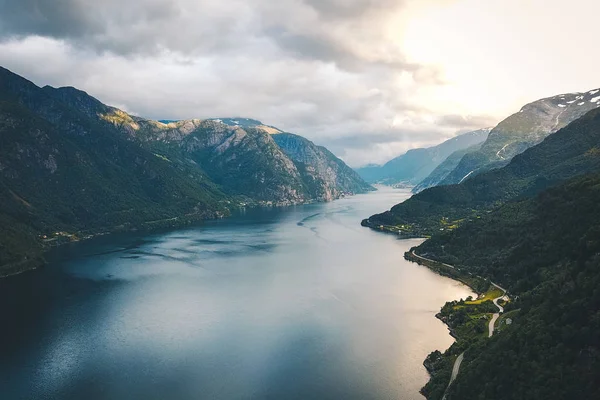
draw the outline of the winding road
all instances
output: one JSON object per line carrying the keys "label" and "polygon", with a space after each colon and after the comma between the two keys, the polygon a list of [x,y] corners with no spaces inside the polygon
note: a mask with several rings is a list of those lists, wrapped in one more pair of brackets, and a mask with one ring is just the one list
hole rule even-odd
{"label": "winding road", "polygon": [[[507,290],[494,283],[490,282],[493,286],[499,289],[503,292],[502,295],[494,299],[493,300],[494,305],[498,308],[498,312],[493,314],[488,327],[489,333],[488,337],[491,338],[493,335],[495,328],[495,324],[500,315],[504,310],[502,306],[498,304],[499,299],[507,298],[506,292],[507,294]],[[459,373],[460,367],[464,359],[464,352],[457,357],[454,364],[450,380],[443,397],[442,396],[442,400],[446,400],[446,394],[451,385],[454,381]],[[417,255],[412,249],[411,254],[414,256],[425,261],[439,263],[441,262],[433,260]],[[443,265],[451,268],[456,269],[456,267],[444,263],[440,263]]]}
{"label": "winding road", "polygon": [[503,288],[492,282],[491,283],[492,285],[499,289],[503,292],[502,296],[498,297],[494,299],[493,300],[494,305],[498,308],[499,312],[498,313],[494,313],[492,318],[489,324],[489,336],[487,337],[492,337],[494,332],[495,324],[501,313],[505,312],[504,311],[503,307],[498,304],[498,301],[506,296],[506,290]]}

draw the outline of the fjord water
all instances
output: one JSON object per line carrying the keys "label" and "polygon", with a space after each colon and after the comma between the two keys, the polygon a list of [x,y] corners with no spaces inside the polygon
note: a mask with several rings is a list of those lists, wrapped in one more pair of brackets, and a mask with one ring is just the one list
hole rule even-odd
{"label": "fjord water", "polygon": [[63,248],[51,254],[51,263],[44,268],[0,281],[0,394],[6,399],[423,399],[418,391],[429,378],[421,363],[433,349],[446,349],[453,342],[445,326],[433,316],[446,301],[471,295],[469,288],[403,259],[403,253],[419,240],[402,240],[361,227],[360,220],[388,208],[409,196],[408,191],[386,189],[325,204],[255,210],[224,220],[209,222],[201,226],[167,233],[114,235]]}

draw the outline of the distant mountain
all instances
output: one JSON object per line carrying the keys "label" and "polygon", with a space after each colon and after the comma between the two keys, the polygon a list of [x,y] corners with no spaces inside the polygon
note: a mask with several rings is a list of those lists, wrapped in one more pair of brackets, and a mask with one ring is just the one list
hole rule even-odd
{"label": "distant mountain", "polygon": [[490,129],[482,129],[460,135],[446,141],[436,146],[428,148],[422,148],[410,150],[406,153],[393,159],[382,166],[376,166],[370,165],[356,170],[362,178],[371,183],[381,183],[391,185],[405,185],[409,186],[416,185],[424,179],[440,164],[449,156],[456,151],[462,149],[481,143],[486,139]]}
{"label": "distant mountain", "polygon": [[600,109],[594,109],[549,137],[539,144],[514,157],[507,166],[486,172],[466,180],[461,184],[429,188],[415,195],[406,201],[393,207],[390,211],[373,216],[363,222],[364,225],[376,228],[386,226],[395,231],[399,229],[404,233],[411,236],[430,235],[441,230],[454,229],[466,220],[477,218],[506,201],[530,197],[546,188],[582,174],[600,171]]}
{"label": "distant mountain", "polygon": [[539,100],[524,106],[519,112],[512,115],[503,121],[491,131],[488,138],[478,151],[466,154],[457,166],[441,183],[446,185],[458,183],[464,179],[471,178],[482,172],[507,165],[514,156],[539,143],[546,137],[562,128],[591,110],[600,106],[600,88],[584,93],[569,93]]}
{"label": "distant mountain", "polygon": [[295,164],[308,188],[310,195],[315,198],[325,200],[331,200],[347,194],[363,193],[374,189],[361,179],[359,175],[342,161],[325,148],[317,145],[300,136],[288,133],[272,134],[275,142]]}
{"label": "distant mountain", "polygon": [[440,164],[423,180],[412,189],[412,193],[418,193],[425,189],[440,185],[449,174],[455,169],[466,154],[478,151],[481,147],[482,142],[470,147],[456,151],[449,156]]}
{"label": "distant mountain", "polygon": [[[0,223],[4,230],[0,234],[0,275],[20,271],[38,263],[43,250],[51,245],[105,232],[163,226],[176,226],[204,219],[226,216],[231,210],[245,205],[276,204],[283,205],[335,199],[344,195],[364,192],[372,189],[342,162],[326,150],[298,137],[294,149],[287,145],[280,147],[273,138],[280,130],[250,119],[154,121],[138,117],[106,105],[84,92],[71,87],[60,88],[40,87],[0,67]],[[312,155],[303,161],[301,154]]]}

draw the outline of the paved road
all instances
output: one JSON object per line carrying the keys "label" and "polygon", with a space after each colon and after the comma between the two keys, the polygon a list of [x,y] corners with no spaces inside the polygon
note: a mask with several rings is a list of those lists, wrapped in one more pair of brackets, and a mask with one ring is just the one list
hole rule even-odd
{"label": "paved road", "polygon": [[[450,381],[446,390],[447,391],[450,386],[456,378],[459,372],[459,370],[464,358],[464,352],[459,355],[455,361],[453,368],[451,377]],[[443,400],[447,399],[446,398],[446,393],[445,393],[442,399]]]}
{"label": "paved road", "polygon": [[[494,299],[493,300],[494,305],[498,308],[499,312],[494,314],[489,324],[489,336],[487,337],[492,337],[494,332],[495,324],[501,313],[505,312],[504,311],[503,307],[498,304],[498,301],[503,298],[509,298],[506,296],[507,290],[492,282],[489,282],[494,286],[502,291],[503,293],[501,296]],[[453,366],[452,374],[450,380],[443,397],[442,400],[446,400],[446,394],[449,388],[458,375],[460,367],[463,361],[464,357],[464,352],[458,356]],[[433,260],[422,257],[416,254],[414,250],[410,253],[414,256],[425,261],[440,263],[437,261]],[[449,264],[441,263],[443,265],[455,269],[455,267]]]}
{"label": "paved road", "polygon": [[464,352],[458,356],[453,367],[452,376],[451,374],[450,384],[455,380],[458,374],[460,367],[461,364],[464,358]]}
{"label": "paved road", "polygon": [[451,265],[439,262],[439,261],[432,260],[418,255],[414,251],[410,252],[412,253],[412,255],[422,260],[432,262],[443,265],[450,268],[455,269],[455,267]]}
{"label": "paved road", "polygon": [[494,305],[498,308],[499,312],[498,313],[494,313],[489,325],[488,330],[489,328],[489,336],[487,337],[492,337],[494,332],[495,324],[501,313],[505,312],[504,311],[503,307],[498,304],[498,301],[506,296],[506,290],[492,282],[492,286],[493,285],[504,292],[501,296],[494,299],[493,300]]}

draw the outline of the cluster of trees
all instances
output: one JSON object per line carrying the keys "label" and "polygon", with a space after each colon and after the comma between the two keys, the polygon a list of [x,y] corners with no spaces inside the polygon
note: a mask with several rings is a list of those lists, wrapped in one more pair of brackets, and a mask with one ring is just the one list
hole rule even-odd
{"label": "cluster of trees", "polygon": [[[459,376],[447,394],[447,399],[537,399],[600,398],[600,274],[600,174],[580,177],[546,191],[533,198],[508,203],[474,221],[465,224],[453,232],[439,235],[424,243],[417,252],[429,254],[443,261],[460,265],[464,271],[488,277],[509,289],[513,299],[509,309],[519,309],[512,317],[514,322],[490,339],[472,341],[467,348]],[[443,379],[434,376],[425,391],[429,399],[439,399],[443,394]],[[453,350],[447,357],[452,357],[457,350]],[[454,308],[447,306],[450,313]]]}

